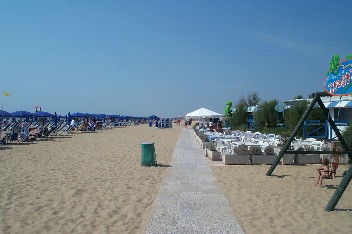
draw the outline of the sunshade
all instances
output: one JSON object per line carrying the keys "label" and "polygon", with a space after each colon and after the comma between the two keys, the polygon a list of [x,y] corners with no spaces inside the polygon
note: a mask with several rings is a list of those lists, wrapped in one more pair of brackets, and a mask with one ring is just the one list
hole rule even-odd
{"label": "sunshade", "polygon": [[11,113],[10,113],[6,111],[0,110],[0,117],[8,117],[12,116]]}
{"label": "sunshade", "polygon": [[49,113],[50,112],[39,111],[37,112],[36,113],[35,111],[34,116],[39,117],[53,117],[53,114]]}
{"label": "sunshade", "polygon": [[15,117],[26,117],[33,116],[34,114],[30,112],[26,111],[19,110],[21,111],[16,111],[11,113],[12,116]]}
{"label": "sunshade", "polygon": [[186,117],[197,117],[195,118],[203,117],[207,117],[211,118],[218,117],[224,116],[223,115],[208,109],[204,108],[200,108],[200,109],[194,111],[190,113],[186,114]]}

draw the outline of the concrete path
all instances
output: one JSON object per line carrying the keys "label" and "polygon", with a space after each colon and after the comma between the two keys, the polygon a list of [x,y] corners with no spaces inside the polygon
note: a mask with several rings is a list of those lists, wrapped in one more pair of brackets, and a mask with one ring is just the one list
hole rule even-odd
{"label": "concrete path", "polygon": [[225,196],[218,186],[202,150],[194,137],[192,129],[184,129],[179,139],[175,150],[173,156],[172,168],[169,174],[165,179],[160,189],[155,201],[156,209],[154,214],[146,227],[146,233],[209,233],[213,234],[218,233],[244,233],[232,212],[231,208]]}

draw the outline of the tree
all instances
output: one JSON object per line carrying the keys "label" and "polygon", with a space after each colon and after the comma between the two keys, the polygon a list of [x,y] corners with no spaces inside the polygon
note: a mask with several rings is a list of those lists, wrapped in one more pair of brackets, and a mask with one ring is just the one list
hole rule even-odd
{"label": "tree", "polygon": [[349,125],[342,133],[342,135],[345,141],[346,142],[350,149],[352,149],[352,123],[351,121]]}
{"label": "tree", "polygon": [[298,95],[293,98],[295,99],[303,99],[303,96],[302,95]]}
{"label": "tree", "polygon": [[253,93],[248,95],[247,102],[248,106],[255,106],[259,104],[260,100],[259,96],[257,92],[253,92]]}
{"label": "tree", "polygon": [[320,120],[320,122],[325,122],[327,119],[327,115],[326,117],[323,111],[322,111],[320,107],[314,107],[311,111],[307,118],[309,120]]}
{"label": "tree", "polygon": [[[347,144],[350,150],[352,149],[352,122],[350,122],[348,127],[342,132],[342,136]],[[349,163],[351,164],[352,163],[351,159],[349,159]]]}
{"label": "tree", "polygon": [[314,92],[309,95],[308,94],[308,98],[313,98],[317,95],[321,96],[325,96],[328,94],[326,92],[322,91],[316,91],[318,92]]}
{"label": "tree", "polygon": [[245,109],[248,105],[246,100],[242,97],[239,101],[235,107],[235,110],[231,119],[230,117],[230,125],[232,129],[238,129],[246,124],[246,111]]}
{"label": "tree", "polygon": [[[302,117],[305,111],[307,110],[308,106],[308,101],[303,100],[294,105],[289,109],[285,111],[285,125],[289,128],[287,129],[293,130],[297,125],[299,121]],[[325,122],[327,117],[321,109],[320,107],[314,107],[311,111],[309,115],[307,116],[307,120],[318,120],[322,123],[324,123]],[[297,135],[302,136],[302,126],[301,128]]]}
{"label": "tree", "polygon": [[[306,101],[302,101],[292,106],[291,107],[291,108],[285,111],[285,124],[288,129],[292,130],[294,129],[301,118],[303,114],[306,110],[308,106],[308,102]],[[297,135],[302,135],[302,128],[301,128]]]}
{"label": "tree", "polygon": [[276,113],[275,107],[278,102],[277,100],[272,100],[270,101],[266,101],[261,104],[260,103],[258,110],[253,114],[254,118],[255,128],[259,131],[260,131],[265,128],[272,128],[276,127],[277,111]]}

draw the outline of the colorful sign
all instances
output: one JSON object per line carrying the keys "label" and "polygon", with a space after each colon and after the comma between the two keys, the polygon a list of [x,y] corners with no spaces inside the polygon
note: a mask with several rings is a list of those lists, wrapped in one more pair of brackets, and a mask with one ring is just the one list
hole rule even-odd
{"label": "colorful sign", "polygon": [[352,92],[352,84],[351,80],[352,70],[352,60],[351,56],[346,56],[346,60],[341,60],[340,62],[338,55],[334,55],[331,61],[330,66],[330,70],[328,71],[326,76],[324,80],[324,89],[328,94],[336,96],[346,96],[351,94]]}

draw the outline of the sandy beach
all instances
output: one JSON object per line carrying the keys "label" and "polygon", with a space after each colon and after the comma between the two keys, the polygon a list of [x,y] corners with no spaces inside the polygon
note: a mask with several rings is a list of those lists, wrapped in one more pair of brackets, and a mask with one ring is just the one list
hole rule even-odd
{"label": "sandy beach", "polygon": [[336,211],[329,212],[325,212],[324,209],[342,178],[341,174],[347,167],[347,165],[340,165],[336,179],[324,180],[323,187],[319,187],[315,186],[316,169],[320,165],[294,166],[277,166],[272,176],[264,176],[271,165],[228,165],[226,166],[213,166],[212,170],[220,186],[223,190],[230,203],[233,210],[245,233],[351,233],[352,229],[352,188],[351,183],[336,206]]}
{"label": "sandy beach", "polygon": [[[65,137],[55,137],[46,141],[37,141],[31,144],[14,144],[0,147],[0,233],[143,233],[145,224],[148,221],[155,197],[166,174],[177,141],[182,128],[176,126],[171,129],[162,129],[150,128],[146,125],[139,125],[105,130],[100,132],[92,133],[72,134]],[[162,163],[163,167],[140,167],[141,157],[140,142],[155,142],[158,165]]]}
{"label": "sandy beach", "polygon": [[[106,130],[94,133],[73,134],[63,137],[57,137],[28,144],[19,144],[7,145],[0,148],[0,232],[5,233],[142,233],[153,212],[153,202],[166,175],[172,168],[167,166],[172,162],[172,155],[183,126],[175,126],[171,129],[158,129],[144,125]],[[324,208],[341,180],[341,174],[348,165],[340,165],[336,179],[324,181],[325,188],[314,186],[317,165],[301,166],[278,166],[271,177],[264,176],[270,166],[228,166],[209,162],[219,187],[223,190],[241,226],[246,233],[350,233],[352,229],[352,186],[348,187],[337,206],[337,211],[325,212]],[[140,143],[154,141],[158,162],[162,167],[140,167],[141,156]]]}

